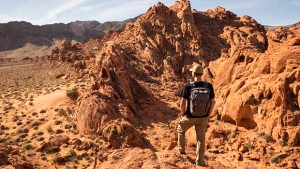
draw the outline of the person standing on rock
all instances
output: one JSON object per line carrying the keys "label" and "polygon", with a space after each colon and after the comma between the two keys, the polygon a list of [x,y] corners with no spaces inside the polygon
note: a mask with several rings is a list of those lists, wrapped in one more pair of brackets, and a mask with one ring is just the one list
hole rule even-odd
{"label": "person standing on rock", "polygon": [[214,90],[212,84],[205,82],[201,78],[203,74],[203,68],[200,64],[195,64],[190,70],[194,79],[194,81],[185,84],[182,89],[181,94],[182,99],[181,100],[181,106],[180,104],[181,111],[179,115],[180,119],[178,125],[177,132],[178,130],[178,146],[180,154],[185,154],[185,134],[187,130],[193,126],[195,126],[196,133],[197,137],[196,160],[195,159],[196,165],[202,166],[206,166],[204,158],[205,148],[205,136],[207,129],[209,116],[213,108],[215,103],[214,98],[215,97]]}

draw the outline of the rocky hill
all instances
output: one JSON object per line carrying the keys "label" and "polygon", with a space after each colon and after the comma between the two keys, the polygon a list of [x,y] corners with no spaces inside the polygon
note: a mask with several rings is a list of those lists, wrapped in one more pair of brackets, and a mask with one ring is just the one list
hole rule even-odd
{"label": "rocky hill", "polygon": [[[156,121],[165,122],[175,121],[177,111],[171,109],[178,106],[178,99],[177,94],[183,83],[190,79],[188,68],[194,63],[200,63],[206,67],[204,76],[207,81],[212,82],[215,87],[217,98],[217,103],[211,117],[211,123],[207,135],[208,150],[217,154],[210,157],[212,166],[217,164],[212,161],[218,161],[226,168],[234,166],[252,165],[261,167],[290,166],[299,165],[298,155],[300,151],[296,148],[300,143],[299,113],[300,95],[300,66],[300,27],[299,23],[290,28],[280,28],[270,32],[266,32],[265,28],[249,16],[239,17],[221,7],[204,12],[192,11],[189,1],[179,1],[169,8],[160,3],[152,7],[134,22],[128,24],[123,32],[111,32],[103,39],[94,40],[82,45],[81,58],[76,58],[71,46],[66,43],[59,53],[55,54],[52,58],[62,61],[67,60],[76,60],[73,65],[81,72],[81,76],[85,74],[90,77],[90,90],[84,92],[78,100],[77,120],[79,132],[84,135],[96,135],[100,136],[109,143],[109,147],[115,149],[130,147],[153,148],[157,151],[173,149],[177,139],[165,133],[162,139],[170,138],[168,147],[162,147],[149,137],[143,137],[141,129]],[[151,155],[151,153],[141,152],[134,150],[120,150],[118,156],[128,153],[142,153],[138,155],[131,155],[133,162],[129,164],[122,164],[126,168],[130,165],[141,167],[150,161],[138,162],[143,153]],[[118,164],[111,153],[104,162],[99,163],[99,168],[112,167]],[[172,167],[161,162],[160,153],[156,153],[155,159],[152,164],[160,164],[163,169]],[[182,166],[181,162],[171,164],[178,167]],[[190,132],[188,137],[193,138],[196,133]],[[87,46],[96,47],[94,51],[89,50]],[[195,145],[193,140],[189,146]],[[176,125],[172,126],[175,132]]]}
{"label": "rocky hill", "polygon": [[127,22],[134,20],[135,19],[129,19],[124,21],[118,22],[110,22],[100,23],[96,21],[77,21],[66,24],[61,23],[38,26],[39,25],[33,25],[30,23],[22,21],[23,22],[18,22],[0,23],[0,44],[1,42],[0,51],[12,50],[23,47],[27,43],[32,44],[38,46],[51,46],[54,40],[61,40],[65,38],[69,40],[73,40],[81,42],[85,40],[93,38],[100,37],[110,30],[123,30]]}
{"label": "rocky hill", "polygon": [[[193,162],[196,142],[194,129],[188,130],[187,156],[179,156],[176,147],[176,140],[177,115],[179,111],[179,99],[178,94],[183,84],[191,80],[191,76],[188,70],[193,64],[198,63],[204,66],[204,79],[214,85],[216,96],[216,105],[211,116],[208,130],[206,134],[207,151],[206,156],[209,168],[299,168],[300,118],[300,23],[288,28],[281,28],[267,32],[264,27],[249,16],[239,17],[235,14],[221,7],[203,12],[191,10],[190,1],[182,0],[169,7],[160,3],[150,8],[134,22],[127,24],[124,31],[110,31],[102,38],[92,39],[83,43],[72,44],[65,39],[59,49],[54,49],[48,58],[51,63],[69,64],[73,67],[68,77],[76,80],[79,96],[73,104],[74,110],[72,119],[82,140],[92,138],[93,148],[95,155],[93,166],[89,164],[90,168],[175,168],[195,168]],[[70,154],[63,153],[64,146],[60,144],[58,165],[63,165],[69,162]],[[57,143],[51,138],[38,148],[43,150]],[[70,142],[66,137],[67,143],[72,147],[84,146],[82,142]],[[76,149],[75,155],[82,154],[82,149]],[[83,88],[81,83],[86,83]]]}

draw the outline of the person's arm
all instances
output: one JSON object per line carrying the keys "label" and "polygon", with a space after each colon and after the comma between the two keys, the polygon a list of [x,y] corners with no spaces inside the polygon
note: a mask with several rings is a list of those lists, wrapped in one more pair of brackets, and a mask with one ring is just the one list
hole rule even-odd
{"label": "person's arm", "polygon": [[179,117],[183,116],[186,110],[187,104],[187,99],[183,98],[181,100],[180,107],[180,111],[181,109],[179,116],[178,114]]}

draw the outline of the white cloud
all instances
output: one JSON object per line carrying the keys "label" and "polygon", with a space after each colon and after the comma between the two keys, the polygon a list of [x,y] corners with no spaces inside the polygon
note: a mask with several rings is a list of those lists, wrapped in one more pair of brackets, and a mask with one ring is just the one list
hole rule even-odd
{"label": "white cloud", "polygon": [[82,6],[84,7],[79,7],[79,11],[80,10],[84,12],[89,12],[93,10],[93,6]]}
{"label": "white cloud", "polygon": [[71,0],[73,1],[68,1],[68,2],[61,5],[53,9],[48,12],[48,16],[52,17],[56,17],[58,15],[66,11],[71,10],[77,7],[86,2],[86,0]]}
{"label": "white cloud", "polygon": [[241,0],[237,2],[238,1],[236,1],[223,4],[226,6],[226,7],[232,9],[230,10],[235,10],[248,8],[252,8],[262,6],[270,2],[278,1],[276,0],[249,0],[251,1],[247,0]]}
{"label": "white cloud", "polygon": [[109,7],[105,7],[105,9],[103,6],[93,9],[98,12],[96,12],[95,20],[96,19],[100,20],[102,22],[107,21],[118,20],[122,20],[134,17],[142,13],[146,12],[148,8],[158,3],[160,1],[156,0],[149,0],[145,1],[137,0],[132,0],[134,1],[120,2],[116,5],[110,5]]}
{"label": "white cloud", "polygon": [[37,23],[42,24],[46,24],[53,20],[54,20],[58,17],[57,16],[65,12],[76,9],[78,7],[86,2],[88,0],[68,0],[68,1],[62,4],[47,12],[47,16],[44,17],[35,21]]}

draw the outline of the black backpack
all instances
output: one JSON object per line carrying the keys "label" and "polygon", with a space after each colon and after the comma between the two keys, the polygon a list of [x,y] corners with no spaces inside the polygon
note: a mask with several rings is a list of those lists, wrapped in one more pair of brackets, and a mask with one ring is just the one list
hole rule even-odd
{"label": "black backpack", "polygon": [[205,81],[203,87],[196,87],[194,83],[191,84],[192,86],[190,98],[190,112],[193,117],[207,117],[209,112],[210,106],[210,90],[208,87],[208,83],[205,83]]}

